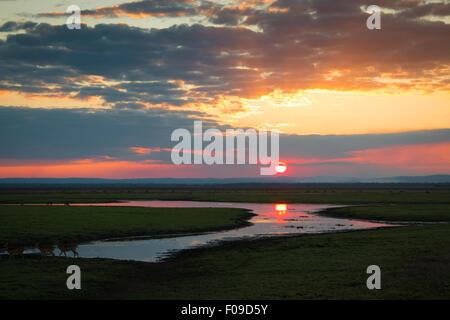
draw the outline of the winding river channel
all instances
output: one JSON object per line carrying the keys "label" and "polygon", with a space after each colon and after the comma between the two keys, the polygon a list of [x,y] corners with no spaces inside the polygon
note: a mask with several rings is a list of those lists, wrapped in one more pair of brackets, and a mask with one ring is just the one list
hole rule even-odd
{"label": "winding river channel", "polygon": [[336,205],[318,204],[290,204],[206,202],[182,201],[124,201],[115,203],[81,204],[79,205],[111,206],[156,207],[162,208],[177,207],[202,208],[206,207],[221,208],[242,208],[252,210],[255,215],[249,221],[252,225],[230,230],[197,234],[179,235],[168,235],[162,238],[136,237],[132,238],[112,239],[92,242],[79,245],[77,250],[80,257],[89,258],[109,258],[123,260],[130,260],[150,262],[157,262],[174,252],[180,250],[215,244],[219,241],[230,241],[248,238],[268,237],[298,234],[328,233],[393,226],[387,224],[322,216],[317,214],[321,210],[332,207],[337,207]]}

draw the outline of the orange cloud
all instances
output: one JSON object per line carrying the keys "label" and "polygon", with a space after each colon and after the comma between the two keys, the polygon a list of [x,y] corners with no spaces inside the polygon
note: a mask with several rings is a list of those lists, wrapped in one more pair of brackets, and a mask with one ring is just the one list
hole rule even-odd
{"label": "orange cloud", "polygon": [[146,154],[150,154],[152,152],[171,151],[171,149],[169,148],[153,148],[135,147],[131,147],[128,149],[135,153],[142,155]]}
{"label": "orange cloud", "polygon": [[134,147],[130,147],[129,149],[133,152],[135,152],[135,153],[143,155],[144,154],[150,154],[152,150],[151,148]]}
{"label": "orange cloud", "polygon": [[450,142],[444,142],[442,143],[418,144],[386,147],[373,149],[359,150],[347,152],[348,157],[327,159],[306,158],[288,159],[283,159],[287,164],[291,166],[288,175],[293,176],[305,176],[326,175],[341,176],[345,175],[350,176],[375,176],[406,175],[439,174],[450,173]]}
{"label": "orange cloud", "polygon": [[[289,169],[288,176],[306,177],[319,175],[348,176],[367,176],[412,175],[450,173],[450,142],[441,143],[410,145],[397,146],[353,151],[349,152],[349,157],[336,159],[281,159],[287,163]],[[195,177],[199,178],[212,177],[258,177],[259,166],[222,166],[162,164],[155,160],[138,161],[127,161],[103,159],[82,159],[63,161],[23,161],[19,162],[11,161],[0,161],[0,178],[16,178],[21,177],[36,178],[40,177],[57,178],[79,177],[94,178],[136,178]]]}
{"label": "orange cloud", "polygon": [[92,159],[81,159],[83,160],[53,161],[31,161],[17,165],[10,164],[6,165],[0,163],[0,178],[19,178],[23,177],[30,178],[68,178],[72,177],[93,178],[127,179],[140,178],[186,178],[219,177],[224,178],[250,176],[257,176],[259,172],[259,166],[219,166],[197,165],[184,165],[162,164],[154,160],[149,160],[137,162],[131,161],[108,161]]}
{"label": "orange cloud", "polygon": [[371,149],[349,152],[355,158],[350,158],[350,161],[367,164],[374,164],[392,167],[407,167],[411,169],[434,169],[443,172],[443,171],[450,172],[450,142],[445,142],[443,143],[409,145],[397,146],[375,149]]}
{"label": "orange cloud", "polygon": [[38,163],[32,162],[15,166],[8,166],[0,165],[0,177],[4,178],[17,177],[49,177],[53,178],[72,177],[90,177],[113,178],[136,178],[141,177],[144,172],[150,173],[151,176],[158,173],[163,174],[171,170],[172,165],[165,165],[154,163],[155,161],[134,162],[130,161],[107,161],[92,159],[81,159],[79,160],[73,160],[56,162],[54,161],[47,163],[40,161]]}

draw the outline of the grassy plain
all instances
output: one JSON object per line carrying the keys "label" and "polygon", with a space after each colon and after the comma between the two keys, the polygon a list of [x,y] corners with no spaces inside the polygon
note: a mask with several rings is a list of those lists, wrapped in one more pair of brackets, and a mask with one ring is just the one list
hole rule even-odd
{"label": "grassy plain", "polygon": [[324,214],[335,217],[363,219],[382,221],[398,221],[427,222],[450,221],[450,204],[392,204],[390,205],[372,205],[338,208],[331,208],[325,211]]}
{"label": "grassy plain", "polygon": [[57,241],[64,242],[74,242],[78,243],[88,241],[114,237],[137,236],[184,233],[199,232],[228,229],[234,228],[248,224],[247,219],[253,215],[250,211],[242,209],[208,208],[159,208],[125,207],[75,206],[42,206],[30,205],[18,206],[9,205],[0,207],[0,245],[8,241],[10,245],[16,245],[33,246],[37,241],[41,244],[53,244]]}
{"label": "grassy plain", "polygon": [[53,188],[0,188],[0,203],[45,203],[49,202],[58,203],[77,203],[108,202],[120,200],[180,200],[203,201],[250,202],[270,203],[275,202],[300,203],[325,203],[344,204],[407,203],[415,204],[440,203],[450,203],[450,186],[416,185],[379,185],[375,184],[365,185],[338,185],[332,184],[316,185],[268,185],[250,186],[236,185],[212,186],[148,187],[90,187],[83,188],[74,186]]}
{"label": "grassy plain", "polygon": [[[147,263],[94,259],[78,259],[50,258],[41,260],[35,256],[23,259],[0,260],[0,299],[449,299],[450,292],[450,225],[427,225],[377,230],[319,235],[309,235],[280,239],[233,242],[216,247],[186,251],[163,263]],[[82,269],[82,291],[68,291],[65,286],[67,266],[74,263]],[[367,290],[366,285],[366,267],[373,264],[379,265],[382,271],[382,290]]]}
{"label": "grassy plain", "polygon": [[[315,235],[306,235],[275,239],[237,241],[213,247],[184,251],[162,263],[146,263],[97,259],[45,258],[27,256],[24,260],[1,257],[0,262],[0,299],[246,299],[450,299],[450,224],[416,224],[386,229]],[[358,206],[327,210],[324,214],[355,218],[400,221],[450,221],[450,192],[447,188],[323,188],[273,189],[225,189],[209,190],[193,188],[166,190],[105,190],[93,194],[84,190],[61,192],[30,191],[19,193],[11,191],[9,199],[3,192],[0,198],[5,202],[21,202],[111,201],[122,199],[145,199],[273,202],[350,203]],[[147,223],[145,232],[191,231],[194,227],[214,228],[237,225],[241,224],[249,212],[237,210],[232,216],[229,210],[209,212],[195,209],[195,213],[181,210],[147,213],[148,208],[136,208],[129,212],[108,212],[108,208],[92,208],[89,214],[76,207],[29,206],[14,206],[6,215],[2,209],[0,216],[0,240],[16,236],[18,241],[32,239],[37,241],[54,239],[62,236],[61,230],[75,240],[88,233],[93,237],[117,235],[143,232],[138,227],[150,216],[158,216],[159,224]],[[82,290],[70,291],[65,288],[66,268],[75,261],[82,269]],[[366,285],[366,267],[373,264],[380,265],[382,272],[382,290],[367,290]],[[28,216],[28,223],[21,223],[21,215]],[[29,223],[39,226],[43,230],[34,230]],[[98,223],[89,219],[96,215],[100,219]],[[57,213],[61,208],[68,212]],[[184,214],[186,219],[178,218]]]}

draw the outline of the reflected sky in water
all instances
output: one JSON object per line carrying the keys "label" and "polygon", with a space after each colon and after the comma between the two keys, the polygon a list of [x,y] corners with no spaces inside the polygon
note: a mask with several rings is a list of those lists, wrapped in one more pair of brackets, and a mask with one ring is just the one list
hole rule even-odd
{"label": "reflected sky in water", "polygon": [[127,201],[118,203],[92,204],[83,204],[81,205],[114,206],[165,207],[179,207],[202,208],[206,207],[223,208],[243,208],[252,210],[256,215],[249,221],[253,224],[247,227],[221,232],[154,239],[142,239],[107,241],[98,241],[87,244],[80,245],[77,250],[80,257],[91,258],[95,257],[152,262],[157,262],[174,251],[201,246],[208,244],[213,244],[218,241],[227,241],[247,238],[276,236],[294,234],[323,233],[372,228],[390,226],[385,224],[345,219],[340,219],[315,215],[319,211],[337,205],[315,204],[291,204],[235,203],[213,202],[173,201]]}

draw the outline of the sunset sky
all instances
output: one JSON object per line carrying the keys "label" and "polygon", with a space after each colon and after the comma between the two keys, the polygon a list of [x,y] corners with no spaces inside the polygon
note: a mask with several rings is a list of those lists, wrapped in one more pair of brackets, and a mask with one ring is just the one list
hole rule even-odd
{"label": "sunset sky", "polygon": [[[170,141],[171,132],[177,128],[193,129],[193,120],[203,120],[205,128],[237,128],[276,129],[280,131],[280,159],[288,164],[287,177],[338,176],[367,178],[407,175],[450,174],[450,5],[448,1],[395,0],[249,0],[145,0],[137,1],[115,0],[0,0],[0,178],[17,177],[96,177],[100,178],[205,177],[255,177],[259,175],[259,166],[243,165],[173,165],[170,158],[171,149],[176,143]],[[364,11],[369,4],[381,7],[381,30],[370,30],[365,26],[369,14]],[[81,30],[68,30],[66,9],[73,4],[81,7]]]}

